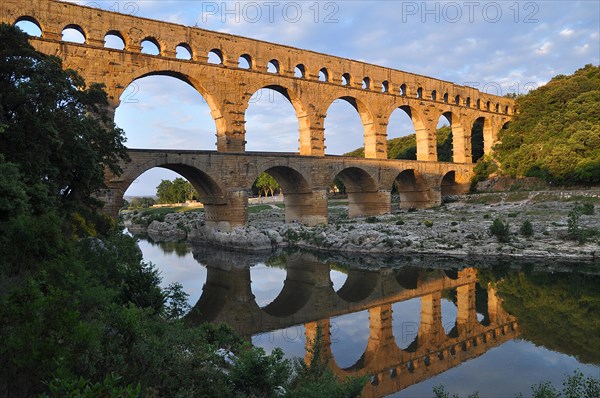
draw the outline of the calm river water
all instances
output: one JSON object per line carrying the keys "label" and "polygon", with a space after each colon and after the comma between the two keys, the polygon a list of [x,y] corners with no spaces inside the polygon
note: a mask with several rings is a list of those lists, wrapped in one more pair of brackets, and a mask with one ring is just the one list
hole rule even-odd
{"label": "calm river water", "polygon": [[432,387],[443,384],[449,392],[464,396],[479,390],[480,397],[513,397],[520,392],[529,397],[531,384],[549,381],[559,389],[564,376],[577,370],[600,379],[600,277],[597,271],[571,273],[567,267],[553,266],[553,272],[543,271],[535,264],[491,264],[481,268],[470,268],[464,264],[442,260],[339,258],[297,252],[274,255],[249,255],[189,247],[184,243],[152,243],[146,240],[139,240],[145,260],[154,263],[162,273],[163,285],[179,281],[189,295],[190,312],[187,317],[194,321],[224,321],[267,352],[280,346],[288,357],[304,357],[307,338],[315,335],[317,328],[325,331],[323,341],[332,357],[335,373],[350,375],[366,374],[371,378],[362,395],[378,397],[432,397]]}

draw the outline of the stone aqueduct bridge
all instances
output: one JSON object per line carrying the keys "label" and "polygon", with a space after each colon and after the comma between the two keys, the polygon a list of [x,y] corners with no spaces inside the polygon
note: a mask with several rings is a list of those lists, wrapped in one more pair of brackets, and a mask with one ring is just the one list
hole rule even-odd
{"label": "stone aqueduct bridge", "polygon": [[[344,376],[371,376],[371,381],[362,393],[366,397],[382,397],[424,380],[483,354],[490,349],[519,336],[518,324],[515,318],[503,310],[501,301],[492,288],[487,288],[487,303],[476,303],[476,270],[469,268],[456,272],[410,268],[372,270],[351,268],[344,284],[337,292],[333,289],[329,266],[308,255],[292,255],[287,258],[287,273],[283,289],[271,303],[260,309],[252,294],[249,263],[217,254],[213,256],[195,255],[198,260],[207,265],[207,280],[200,299],[186,319],[192,322],[214,321],[229,323],[242,337],[301,324],[305,325],[307,343],[313,341],[320,327],[325,354],[331,358],[330,365],[337,374]],[[347,368],[339,368],[331,351],[332,337],[330,333],[330,318],[368,309],[370,331],[365,351],[355,364]],[[421,304],[420,324],[415,326],[413,342],[403,349],[399,348],[396,338],[409,336],[394,336],[392,304],[420,297]],[[442,324],[441,299],[443,290],[455,290],[457,311],[454,327],[447,334]],[[484,319],[480,322],[477,317],[477,310],[484,313]]]}
{"label": "stone aqueduct bridge", "polygon": [[[382,160],[387,158],[387,123],[392,112],[400,107],[412,120],[417,135],[417,161],[437,163],[436,128],[440,116],[445,116],[451,124],[453,136],[453,159],[459,169],[466,164],[462,182],[467,180],[471,171],[471,133],[474,123],[483,126],[484,152],[489,153],[501,128],[509,121],[514,111],[514,101],[449,82],[357,61],[242,37],[106,11],[53,0],[3,0],[0,4],[0,21],[11,24],[23,21],[33,22],[41,29],[41,37],[33,37],[31,42],[40,52],[59,56],[67,67],[77,70],[88,83],[98,82],[105,85],[112,111],[118,107],[121,95],[133,81],[147,76],[162,75],[175,77],[191,85],[206,99],[216,126],[216,146],[219,154],[245,152],[246,139],[253,139],[245,130],[245,113],[252,95],[262,88],[269,88],[283,94],[294,107],[298,121],[299,139],[299,155],[314,157],[310,161],[315,169],[324,168],[332,161],[319,159],[326,154],[324,121],[329,107],[337,98],[349,102],[359,114],[364,128],[365,158]],[[211,198],[220,205],[230,201],[236,207],[235,192],[239,187],[224,181],[215,181],[228,194],[219,199]],[[85,43],[64,42],[61,33],[68,28],[77,29],[84,37]],[[123,42],[124,49],[106,48],[105,43],[106,36],[118,36]],[[123,185],[110,183],[114,200],[107,209],[114,212],[120,200],[116,195]],[[158,56],[142,53],[143,42],[153,42],[159,49]],[[223,224],[236,225],[242,222],[237,215],[231,221],[214,214],[213,219]],[[432,165],[420,166],[429,173],[437,167],[439,172],[445,174],[451,166]],[[206,170],[198,171],[191,165],[182,162],[177,168],[211,175]],[[190,55],[189,61],[177,58],[177,48],[186,49]],[[220,64],[207,62],[210,52],[220,58]],[[361,161],[354,160],[347,163],[364,172]],[[363,166],[372,170],[375,163],[367,159]],[[141,169],[134,161],[125,169]],[[380,170],[385,171],[389,164],[382,161]],[[438,203],[437,197],[432,197],[429,206]],[[316,180],[313,176],[303,175],[307,181]],[[437,188],[424,185],[420,191]],[[240,59],[246,60],[247,68],[241,66]],[[236,161],[235,155],[228,163]],[[377,213],[373,208],[367,213]]]}

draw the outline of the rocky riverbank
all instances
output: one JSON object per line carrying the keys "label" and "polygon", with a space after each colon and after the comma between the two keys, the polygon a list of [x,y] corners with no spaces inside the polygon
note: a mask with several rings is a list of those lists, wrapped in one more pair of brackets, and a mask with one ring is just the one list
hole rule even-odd
{"label": "rocky riverbank", "polygon": [[[142,212],[135,216],[131,213],[124,215],[125,223],[132,232],[145,232],[154,240],[173,240],[186,239],[193,245],[210,244],[236,250],[251,251],[269,250],[286,246],[346,253],[364,253],[393,255],[432,254],[456,257],[475,256],[508,256],[512,257],[600,261],[600,210],[598,193],[587,194],[586,198],[569,193],[535,194],[524,192],[459,197],[438,208],[423,210],[396,210],[387,215],[354,219],[347,219],[347,208],[343,204],[329,207],[330,224],[313,227],[284,223],[284,209],[273,207],[250,214],[248,226],[234,229],[230,232],[221,232],[205,226],[203,213],[173,213],[165,215],[163,219],[150,221],[145,228],[134,228],[144,224]],[[490,227],[496,218],[508,226],[507,235],[500,237],[490,234]],[[578,203],[582,200],[592,203],[583,213]],[[522,227],[528,221],[531,225],[531,236]]]}

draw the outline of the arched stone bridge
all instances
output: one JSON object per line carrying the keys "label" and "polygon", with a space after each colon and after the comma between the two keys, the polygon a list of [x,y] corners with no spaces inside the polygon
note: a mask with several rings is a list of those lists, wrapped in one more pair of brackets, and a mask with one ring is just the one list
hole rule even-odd
{"label": "arched stone bridge", "polygon": [[[333,290],[329,266],[308,254],[291,255],[286,258],[286,277],[283,288],[272,302],[261,308],[253,298],[249,268],[253,261],[231,255],[195,253],[195,258],[207,266],[207,279],[200,298],[186,319],[191,322],[213,321],[229,323],[240,335],[248,337],[255,334],[305,324],[307,344],[314,340],[320,327],[324,354],[329,356],[332,369],[341,376],[371,376],[371,381],[362,393],[364,397],[382,397],[424,380],[483,354],[490,349],[519,336],[518,321],[505,311],[493,288],[487,287],[487,295],[476,296],[477,271],[470,267],[460,271],[428,270],[408,267],[396,269],[348,269],[346,283],[337,291]],[[363,310],[369,310],[369,336],[365,351],[355,364],[344,369],[337,365],[331,349],[330,318]],[[393,332],[392,304],[420,297],[421,305],[420,320],[414,341],[403,349],[399,348]],[[441,302],[443,290],[455,290],[457,313],[453,328],[447,333],[442,324]],[[485,317],[480,321],[477,317],[478,308]],[[486,302],[475,302],[485,296]]]}
{"label": "arched stone bridge", "polygon": [[130,162],[122,165],[124,172],[119,177],[109,175],[106,182],[108,188],[100,193],[99,197],[107,204],[105,208],[115,216],[122,205],[124,191],[144,172],[155,167],[163,167],[174,171],[187,178],[200,194],[200,200],[204,205],[207,225],[224,230],[245,224],[247,220],[248,197],[251,193],[251,188],[260,173],[269,172],[281,185],[284,194],[286,222],[296,221],[309,225],[327,223],[327,193],[335,178],[340,178],[346,187],[349,203],[349,217],[379,215],[391,212],[391,189],[395,183],[400,194],[400,206],[404,208],[416,207],[421,208],[440,204],[443,196],[466,191],[472,171],[472,164],[466,164],[401,160],[366,159],[336,156],[315,157],[286,153],[221,153],[213,151],[201,151],[129,150]]}
{"label": "arched stone bridge", "polygon": [[[62,57],[65,67],[77,70],[88,83],[104,83],[113,109],[118,106],[120,97],[128,86],[137,79],[152,75],[166,75],[175,77],[191,85],[206,99],[216,126],[218,152],[244,152],[246,140],[245,113],[251,96],[261,88],[277,90],[290,101],[296,111],[299,133],[299,151],[300,155],[321,156],[325,154],[325,139],[324,122],[329,106],[337,99],[348,101],[359,112],[364,128],[365,158],[387,159],[387,124],[391,113],[398,108],[403,109],[412,119],[417,137],[417,160],[437,162],[436,129],[439,118],[445,116],[453,128],[453,160],[459,163],[471,163],[471,130],[475,122],[483,126],[484,150],[488,154],[497,138],[498,132],[514,113],[514,101],[442,80],[352,60],[233,35],[127,15],[53,0],[3,0],[0,4],[0,21],[11,24],[21,21],[33,22],[41,29],[41,37],[30,40],[38,51]],[[62,31],[68,28],[77,30],[83,35],[84,43],[63,42]],[[155,44],[160,52],[156,55],[142,54],[142,45],[146,42]],[[122,49],[106,48],[106,37],[119,38],[122,42]],[[189,52],[189,59],[177,59],[177,48]],[[218,64],[208,62],[210,52],[219,58]]]}

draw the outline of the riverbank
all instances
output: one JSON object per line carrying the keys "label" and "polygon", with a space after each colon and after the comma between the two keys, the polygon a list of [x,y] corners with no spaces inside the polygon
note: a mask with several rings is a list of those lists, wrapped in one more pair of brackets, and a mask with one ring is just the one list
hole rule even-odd
{"label": "riverbank", "polygon": [[[329,208],[329,224],[315,227],[284,223],[284,209],[277,206],[251,207],[248,226],[234,229],[230,232],[221,232],[205,226],[203,212],[174,212],[149,220],[153,215],[129,212],[122,215],[125,223],[132,233],[146,233],[154,240],[176,240],[185,239],[193,245],[208,243],[230,249],[248,251],[267,251],[282,247],[294,247],[350,254],[359,253],[390,255],[428,254],[455,257],[499,256],[504,257],[600,261],[600,191],[567,192],[516,192],[470,195],[450,198],[451,202],[433,209],[415,210],[395,210],[389,215],[348,219],[345,202],[337,202]],[[496,218],[509,227],[504,238],[490,234],[490,227]],[[531,224],[531,236],[523,233],[526,221]],[[586,211],[582,212],[582,203],[588,203]]]}

